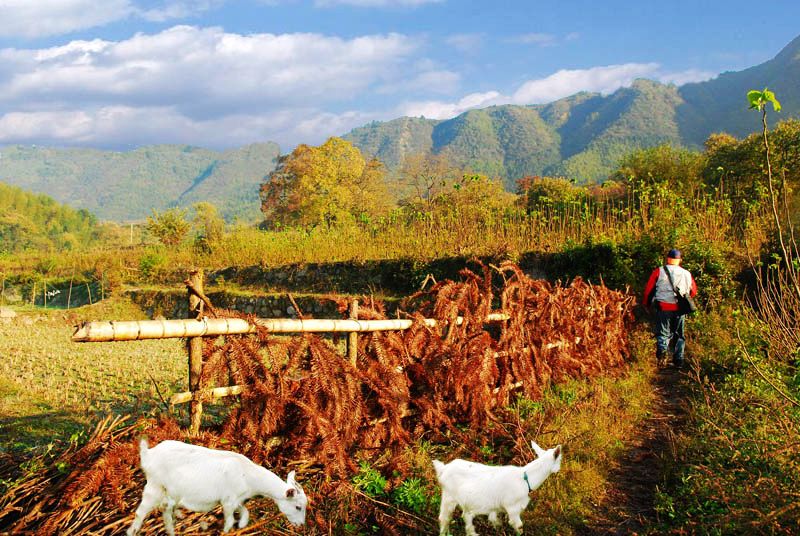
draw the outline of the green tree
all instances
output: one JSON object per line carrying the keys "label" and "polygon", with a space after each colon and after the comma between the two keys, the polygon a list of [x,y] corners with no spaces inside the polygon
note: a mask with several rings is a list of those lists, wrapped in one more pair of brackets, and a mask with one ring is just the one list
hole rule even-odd
{"label": "green tree", "polygon": [[[780,197],[787,196],[800,185],[800,121],[792,119],[780,122],[770,131],[752,134],[741,141],[727,134],[713,134],[706,141],[706,165],[702,175],[706,184],[716,189],[732,200],[736,221],[747,224],[758,207],[765,203],[769,203],[769,187],[776,188]],[[769,150],[769,166],[767,166],[767,146]],[[768,180],[771,172],[773,180]],[[794,202],[798,202],[795,195]]]}
{"label": "green tree", "polygon": [[465,174],[446,191],[439,194],[433,201],[434,212],[453,215],[486,221],[493,215],[501,213],[505,209],[511,207],[516,199],[515,195],[505,190],[501,180],[477,174]]}
{"label": "green tree", "polygon": [[266,226],[292,225],[311,226],[321,224],[333,224],[350,222],[357,218],[369,217],[381,214],[388,210],[387,194],[384,180],[385,172],[382,165],[376,160],[367,162],[357,148],[341,138],[332,137],[318,147],[300,145],[290,154],[280,158],[276,169],[262,186],[260,193]]}
{"label": "green tree", "polygon": [[58,203],[47,195],[32,193],[0,182],[0,252],[16,252],[28,249],[63,251],[82,247],[93,240],[99,232],[95,217],[84,209],[76,210]]}
{"label": "green tree", "polygon": [[205,201],[194,204],[193,207],[195,213],[192,219],[192,225],[195,231],[195,244],[202,249],[207,251],[211,251],[220,244],[224,236],[225,230],[225,222],[220,216],[217,207],[211,203]]}
{"label": "green tree", "polygon": [[702,176],[705,164],[704,155],[699,152],[678,148],[666,144],[634,151],[621,159],[620,164],[614,178],[618,180],[631,180],[636,188],[656,184],[663,184],[676,194],[688,198],[692,197],[703,185]]}
{"label": "green tree", "polygon": [[520,187],[524,188],[524,192],[519,192],[526,194],[526,203],[528,210],[534,210],[543,204],[550,204],[561,207],[568,204],[583,201],[586,197],[587,192],[586,189],[575,185],[574,182],[562,177],[542,177],[536,176],[520,182]]}
{"label": "green tree", "polygon": [[155,237],[163,244],[169,246],[175,246],[181,243],[188,233],[191,227],[190,223],[186,221],[187,209],[172,208],[162,213],[157,213],[154,209],[152,216],[147,218],[146,226],[145,227],[148,233]]}

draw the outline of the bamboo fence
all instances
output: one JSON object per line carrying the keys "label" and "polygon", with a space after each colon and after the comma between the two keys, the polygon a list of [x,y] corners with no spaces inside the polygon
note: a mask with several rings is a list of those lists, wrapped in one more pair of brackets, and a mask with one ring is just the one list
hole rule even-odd
{"label": "bamboo fence", "polygon": [[[385,331],[402,331],[412,327],[414,319],[357,320],[358,300],[352,300],[348,319],[300,319],[288,318],[268,319],[210,318],[204,315],[204,305],[213,313],[213,307],[203,292],[203,273],[195,269],[186,281],[189,301],[189,318],[136,321],[98,321],[86,322],[78,326],[72,336],[72,342],[108,342],[174,338],[187,338],[189,391],[175,394],[170,399],[170,404],[190,403],[190,432],[196,435],[199,431],[204,401],[212,401],[218,398],[241,394],[247,387],[238,385],[200,390],[199,381],[202,370],[202,350],[200,342],[205,336],[238,335],[255,333],[259,327],[273,333],[348,333],[347,357],[355,365],[358,342],[358,333]],[[510,318],[508,314],[497,312],[486,315],[486,322],[504,321]],[[422,320],[426,327],[436,327],[437,319],[427,318]],[[464,319],[460,316],[455,319],[455,325],[461,325]]]}

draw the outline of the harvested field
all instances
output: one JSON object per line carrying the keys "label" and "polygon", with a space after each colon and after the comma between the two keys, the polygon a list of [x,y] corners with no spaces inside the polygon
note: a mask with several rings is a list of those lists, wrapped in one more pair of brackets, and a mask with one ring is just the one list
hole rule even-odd
{"label": "harvested field", "polygon": [[[261,332],[254,335],[205,340],[203,387],[238,384],[249,386],[220,423],[189,440],[197,444],[239,451],[283,476],[295,468],[311,500],[307,533],[339,533],[341,520],[366,520],[385,533],[432,532],[431,520],[401,510],[389,517],[376,499],[353,488],[352,479],[367,464],[390,476],[389,486],[422,476],[409,451],[422,437],[429,445],[447,445],[455,455],[477,457],[488,433],[509,452],[527,453],[527,438],[507,425],[509,406],[521,395],[532,402],[540,399],[545,389],[573,378],[588,378],[623,371],[627,356],[632,297],[578,280],[564,287],[530,279],[513,263],[495,268],[480,266],[478,273],[464,269],[461,282],[445,281],[408,299],[403,306],[412,318],[434,317],[440,322],[432,329],[417,321],[410,330],[361,336],[356,366],[340,356],[331,341],[312,335],[284,338]],[[117,534],[129,523],[142,487],[136,439],[145,432],[153,444],[164,439],[188,440],[186,431],[167,415],[160,419],[110,419],[101,423],[85,445],[71,447],[56,460],[14,483],[0,502],[0,530],[46,534]],[[283,522],[276,513],[238,532],[244,534],[280,533]],[[381,304],[363,297],[359,318],[385,318]],[[192,513],[179,524],[184,533],[219,520]],[[488,326],[482,319],[498,308],[511,315],[508,321]],[[502,273],[503,285],[492,287],[492,270]],[[0,463],[0,476],[14,475],[14,469]],[[144,528],[160,527],[160,519],[151,516]],[[451,321],[458,315],[465,319],[460,326]]]}

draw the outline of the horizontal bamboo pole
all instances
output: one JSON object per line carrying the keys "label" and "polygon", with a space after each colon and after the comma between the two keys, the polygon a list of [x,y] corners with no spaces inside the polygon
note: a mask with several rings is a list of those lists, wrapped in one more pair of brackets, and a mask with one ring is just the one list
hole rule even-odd
{"label": "horizontal bamboo pole", "polygon": [[[193,394],[191,391],[178,393],[174,394],[169,401],[170,405],[176,405],[188,402],[195,398],[207,399],[210,395],[211,398],[221,398],[241,394],[247,390],[248,386],[236,385],[232,386],[220,387],[198,391]],[[511,390],[518,389],[524,385],[522,380],[511,385]],[[492,390],[495,394],[499,392],[499,387]],[[495,353],[496,359],[500,354]]]}
{"label": "horizontal bamboo pole", "polygon": [[[204,318],[200,320],[192,319],[86,322],[76,328],[72,336],[73,342],[102,342],[226,335],[251,333],[256,331],[256,327],[243,319],[225,318]],[[255,319],[253,323],[273,333],[287,333],[366,332],[400,330],[408,329],[414,324],[412,319],[361,320],[345,319]],[[492,313],[487,316],[486,322],[507,320],[509,316],[503,313]],[[432,327],[437,324],[436,319],[424,319],[425,326]],[[457,323],[462,324],[463,318],[458,316]]]}
{"label": "horizontal bamboo pole", "polygon": [[192,392],[191,391],[187,392],[177,393],[172,396],[169,401],[170,405],[175,405],[185,403],[190,401],[194,398],[207,398],[205,397],[218,398],[240,394],[245,391],[245,386],[235,385],[234,386],[220,387]]}

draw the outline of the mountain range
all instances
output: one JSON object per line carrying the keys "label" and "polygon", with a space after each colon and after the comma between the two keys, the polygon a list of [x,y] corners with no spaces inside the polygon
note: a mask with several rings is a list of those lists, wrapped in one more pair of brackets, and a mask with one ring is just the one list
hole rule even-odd
{"label": "mountain range", "polygon": [[269,142],[254,144],[223,152],[189,146],[169,145],[146,146],[132,151],[122,152],[75,148],[56,148],[14,145],[0,148],[0,181],[34,192],[45,193],[62,203],[89,210],[101,220],[124,221],[143,220],[155,210],[159,212],[172,207],[189,207],[200,200],[213,202],[227,220],[254,221],[260,217],[259,187],[265,176],[274,170],[279,152],[278,144]]}
{"label": "mountain range", "polygon": [[[741,138],[761,128],[759,116],[747,107],[746,91],[769,87],[782,103],[784,110],[771,121],[800,116],[800,36],[769,61],[742,71],[724,73],[711,80],[677,86],[641,79],[608,95],[581,93],[543,105],[506,105],[468,111],[448,120],[404,117],[384,122],[373,122],[342,135],[367,155],[379,158],[392,171],[397,170],[406,155],[423,152],[445,153],[453,164],[481,173],[502,177],[510,190],[516,179],[529,175],[567,176],[581,183],[604,180],[615,168],[620,157],[635,149],[665,143],[699,149],[710,134],[724,131]],[[259,217],[258,187],[275,166],[280,148],[270,141],[223,152],[187,146],[164,145],[144,147],[128,152],[22,146],[0,147],[0,181],[36,192],[46,193],[61,202],[90,210],[101,219],[124,221],[140,219],[174,205],[185,207],[203,199],[214,203],[227,220],[256,221]]]}
{"label": "mountain range", "polygon": [[710,134],[724,131],[741,138],[760,128],[760,118],[747,106],[746,91],[768,87],[776,93],[783,106],[779,119],[800,116],[800,36],[791,42],[774,58],[760,65],[738,72],[726,72],[711,80],[677,87],[648,80],[637,80],[629,88],[622,88],[609,95],[581,93],[543,105],[507,105],[471,110],[449,120],[435,120],[405,117],[386,122],[374,122],[353,130],[343,137],[356,145],[366,154],[377,157],[391,169],[396,168],[407,154],[425,151],[447,154],[451,162],[474,171],[503,177],[508,187],[513,187],[515,179],[528,175],[568,176],[580,183],[602,180],[615,168],[619,158],[634,149],[666,143],[699,149]]}

